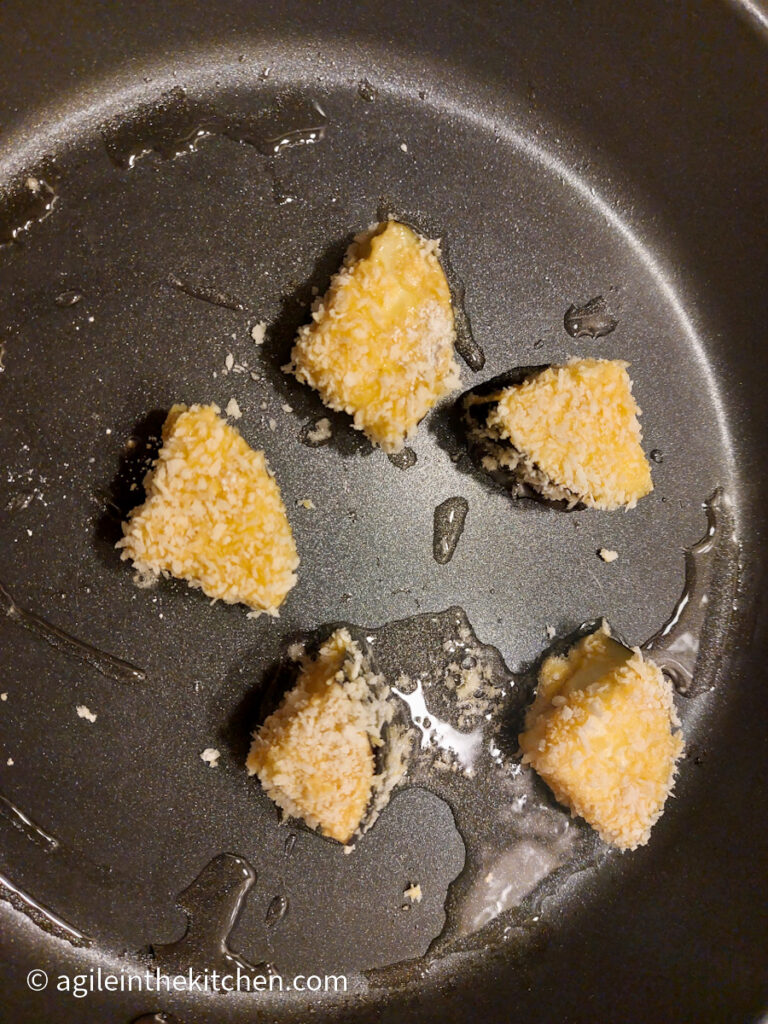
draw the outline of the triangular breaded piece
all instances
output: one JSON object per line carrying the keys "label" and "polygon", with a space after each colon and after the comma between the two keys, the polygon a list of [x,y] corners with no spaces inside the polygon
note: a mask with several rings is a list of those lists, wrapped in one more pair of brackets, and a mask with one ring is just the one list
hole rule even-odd
{"label": "triangular breaded piece", "polygon": [[564,366],[551,366],[504,390],[495,397],[496,405],[488,414],[486,422],[489,436],[509,443],[524,460],[518,471],[528,470],[526,481],[539,490],[550,484],[547,494],[561,492],[565,499],[595,508],[610,510],[624,506],[630,508],[653,489],[650,467],[642,449],[638,407],[632,394],[632,384],[624,361],[591,359],[574,360]]}
{"label": "triangular breaded piece", "polygon": [[217,406],[173,406],[163,426],[163,444],[153,468],[145,479],[146,501],[131,512],[124,526],[124,537],[118,544],[122,558],[131,560],[141,576],[170,574],[202,589],[207,596],[229,603],[243,603],[255,610],[274,614],[296,581],[297,552],[278,485],[268,469],[264,453],[252,450],[236,429],[220,418]]}
{"label": "triangular breaded piece", "polygon": [[267,718],[256,733],[246,764],[249,772],[257,774],[266,792],[286,813],[303,820],[326,835],[343,843],[348,842],[361,823],[372,797],[375,771],[372,741],[380,743],[379,709],[373,707],[374,694],[371,688],[379,680],[366,670],[359,651],[346,630],[337,630],[322,647],[315,660],[304,659],[297,683],[288,693],[279,708]]}
{"label": "triangular breaded piece", "polygon": [[314,304],[311,323],[301,328],[287,370],[318,391],[327,407],[354,416],[354,426],[387,452],[397,452],[438,399],[458,387],[458,367],[454,359],[455,328],[450,292],[438,255],[438,243],[424,239],[406,225],[390,220],[358,237],[348,251],[342,268],[334,277],[325,296]]}
{"label": "triangular breaded piece", "polygon": [[525,730],[519,737],[524,763],[530,763],[551,788],[557,798],[596,829],[604,840],[626,850],[648,842],[651,827],[661,814],[673,784],[676,763],[684,748],[669,682],[655,663],[644,660],[638,649],[630,650],[612,639],[606,624],[581,640],[563,657],[549,656],[541,666],[536,698],[528,713]]}

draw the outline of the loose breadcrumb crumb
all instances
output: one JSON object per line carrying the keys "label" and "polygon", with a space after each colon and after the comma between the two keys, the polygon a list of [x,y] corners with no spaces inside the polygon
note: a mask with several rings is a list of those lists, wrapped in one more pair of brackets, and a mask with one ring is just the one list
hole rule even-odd
{"label": "loose breadcrumb crumb", "polygon": [[318,445],[324,443],[332,437],[332,431],[330,419],[324,417],[316,421],[314,427],[306,431],[305,438],[309,443]]}
{"label": "loose breadcrumb crumb", "polygon": [[3,702],[7,701],[8,697],[8,693],[6,692],[2,692],[4,693],[0,693],[0,701],[4,701]]}
{"label": "loose breadcrumb crumb", "polygon": [[304,508],[308,510],[312,510],[316,508],[314,502],[310,499],[303,499],[297,501],[297,505]]}
{"label": "loose breadcrumb crumb", "polygon": [[416,883],[412,883],[405,889],[404,894],[405,898],[409,899],[413,903],[420,903],[422,899],[422,890],[420,884]]}
{"label": "loose breadcrumb crumb", "polygon": [[265,340],[267,325],[266,321],[260,321],[251,328],[251,337],[253,341],[257,346],[261,346]]}
{"label": "loose breadcrumb crumb", "polygon": [[235,419],[239,419],[243,416],[236,398],[231,397],[227,405],[225,411],[227,416]]}
{"label": "loose breadcrumb crumb", "polygon": [[76,712],[79,717],[85,719],[91,723],[95,723],[97,719],[97,715],[91,712],[87,706],[83,705],[76,706]]}
{"label": "loose breadcrumb crumb", "polygon": [[14,759],[11,757],[9,757],[6,763],[9,767],[14,765]]}
{"label": "loose breadcrumb crumb", "polygon": [[220,752],[218,749],[208,747],[201,752],[200,757],[203,761],[207,763],[209,767],[213,768],[217,767],[220,756]]}
{"label": "loose breadcrumb crumb", "polygon": [[617,551],[605,548],[601,548],[598,553],[600,558],[605,562],[610,563],[618,559],[619,556]]}

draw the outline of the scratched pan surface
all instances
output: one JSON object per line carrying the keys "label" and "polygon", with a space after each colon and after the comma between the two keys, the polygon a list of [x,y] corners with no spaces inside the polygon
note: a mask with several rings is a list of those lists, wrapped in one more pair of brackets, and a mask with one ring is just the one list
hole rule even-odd
{"label": "scratched pan surface", "polygon": [[[0,792],[52,839],[0,814],[2,1020],[121,1021],[164,1010],[183,1022],[269,1019],[509,1019],[510,1013],[532,1021],[751,1020],[767,1007],[766,841],[765,608],[757,599],[765,573],[766,432],[766,19],[758,5],[473,4],[271,3],[9,3],[4,4],[0,70],[0,178],[6,234],[43,209],[24,181],[40,177],[58,193],[50,215],[0,249],[0,444],[0,578],[19,606],[143,670],[145,680],[115,680],[5,616],[1,624]],[[703,533],[702,501],[721,485],[734,506],[742,555],[737,608],[707,640],[719,670],[713,690],[686,702],[689,751],[673,800],[646,850],[592,865],[572,887],[517,921],[512,942],[495,937],[453,960],[423,959],[443,923],[446,892],[463,865],[464,845],[455,824],[470,813],[422,785],[404,788],[351,857],[299,828],[289,858],[274,808],[241,768],[260,688],[289,641],[332,621],[370,627],[460,605],[478,635],[516,669],[540,655],[548,623],[562,632],[602,613],[633,643],[651,635],[668,616],[684,585],[684,550]],[[645,448],[661,450],[653,494],[631,514],[560,513],[524,502],[513,505],[459,462],[448,409],[435,411],[412,444],[418,461],[404,472],[359,441],[338,416],[330,445],[310,450],[298,435],[324,412],[316,397],[279,372],[314,286],[323,289],[349,238],[384,209],[445,240],[451,271],[487,363],[461,372],[467,388],[509,368],[589,354],[629,359],[644,417]],[[215,606],[173,581],[139,592],[113,550],[119,515],[135,500],[136,451],[176,400],[226,402],[236,397],[245,438],[266,451],[282,486],[303,564],[278,621],[248,620],[242,609]],[[213,861],[190,898],[227,917],[247,872],[237,855],[256,873],[228,942],[249,963],[272,962],[282,973],[348,973],[353,993],[343,996],[94,993],[85,998],[27,990],[27,971],[85,972],[179,938],[188,924],[178,896]],[[562,328],[565,308],[602,292],[620,323],[602,340],[571,339]],[[432,559],[433,509],[452,495],[468,500],[467,528],[450,563]],[[270,155],[263,142],[295,129],[323,128],[323,138]],[[195,131],[203,108],[212,134],[182,156],[169,156],[180,127]],[[404,913],[403,888],[418,879],[424,901]],[[253,345],[249,328],[262,319],[270,325],[263,349]],[[198,756],[208,746],[222,750],[218,769],[209,769]],[[621,552],[611,567],[595,557],[603,545]],[[61,922],[48,932],[33,900]],[[157,149],[126,166],[138,142]],[[412,630],[400,656],[419,657]]]}

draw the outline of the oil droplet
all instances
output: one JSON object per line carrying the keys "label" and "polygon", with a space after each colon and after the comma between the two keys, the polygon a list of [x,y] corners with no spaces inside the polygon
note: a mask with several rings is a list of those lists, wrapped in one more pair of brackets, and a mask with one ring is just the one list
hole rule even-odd
{"label": "oil droplet", "polygon": [[573,304],[569,307],[564,316],[564,328],[571,337],[582,337],[586,336],[595,339],[608,335],[616,328],[618,321],[610,311],[603,296],[599,295],[579,307]]}
{"label": "oil droplet", "polygon": [[469,504],[465,498],[458,496],[449,498],[436,508],[434,514],[433,541],[433,555],[438,564],[447,564],[452,558],[464,530]]}
{"label": "oil droplet", "polygon": [[181,1024],[178,1018],[167,1013],[159,1012],[145,1014],[133,1019],[131,1024]]}
{"label": "oil droplet", "polygon": [[169,275],[166,282],[171,287],[191,297],[219,307],[241,312],[246,311],[247,307],[242,301],[235,297],[214,287],[203,284],[195,284],[182,280],[174,275]]}
{"label": "oil droplet", "polygon": [[5,245],[18,240],[20,235],[29,230],[33,225],[41,222],[51,215],[58,198],[54,185],[37,173],[16,180],[0,203],[0,245]]}
{"label": "oil droplet", "polygon": [[60,844],[58,840],[39,826],[24,812],[6,797],[0,793],[0,814],[4,815],[13,825],[21,831],[32,841],[41,846],[49,852],[53,852],[59,848]]}
{"label": "oil droplet", "polygon": [[56,305],[64,308],[73,306],[80,302],[84,297],[82,293],[76,290],[67,290],[57,295],[54,300]]}
{"label": "oil droplet", "polygon": [[18,606],[8,591],[0,582],[0,606],[5,605],[6,615],[20,625],[35,633],[56,649],[79,658],[89,664],[106,677],[121,681],[143,681],[146,677],[145,672],[130,663],[103,651],[75,637],[36,614]]}
{"label": "oil droplet", "polygon": [[475,372],[482,370],[485,364],[485,353],[479,343],[475,340],[466,308],[466,301],[465,286],[445,260],[444,255],[444,262],[446,273],[453,296],[454,323],[456,332],[455,349],[468,366]]}
{"label": "oil droplet", "polygon": [[363,79],[358,86],[358,95],[366,102],[374,102],[378,95],[378,90],[372,85],[368,79]]}
{"label": "oil droplet", "polygon": [[326,129],[324,123],[306,128],[294,129],[267,140],[265,144],[268,151],[271,155],[277,155],[288,149],[304,145],[310,145],[320,141],[324,138]]}
{"label": "oil droplet", "polygon": [[265,922],[268,928],[274,927],[284,918],[288,911],[289,907],[289,901],[287,897],[281,894],[274,897],[268,907],[265,917]]}
{"label": "oil droplet", "polygon": [[650,457],[653,462],[659,464],[663,463],[664,458],[663,453],[660,449],[653,449],[650,453]]}
{"label": "oil droplet", "polygon": [[176,87],[152,102],[141,105],[124,120],[112,122],[102,129],[102,136],[109,159],[119,168],[132,168],[138,160],[151,152],[155,152],[166,159],[194,150],[198,142],[209,132],[200,126],[204,118],[201,108],[191,102],[182,87]]}
{"label": "oil droplet", "polygon": [[413,467],[417,462],[417,454],[409,447],[404,447],[400,452],[388,454],[387,458],[392,465],[401,470],[406,470]]}

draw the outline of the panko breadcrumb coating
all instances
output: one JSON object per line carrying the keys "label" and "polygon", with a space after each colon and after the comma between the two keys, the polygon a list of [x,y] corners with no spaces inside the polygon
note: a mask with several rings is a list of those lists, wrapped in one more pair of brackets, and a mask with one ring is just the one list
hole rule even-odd
{"label": "panko breadcrumb coating", "polygon": [[243,603],[257,612],[275,613],[295,583],[299,560],[279,488],[270,471],[263,452],[252,450],[236,429],[221,419],[217,405],[175,405],[170,411],[162,430],[163,443],[154,466],[145,479],[146,501],[132,511],[123,526],[124,536],[117,544],[123,559],[131,559],[141,578],[169,574],[203,590],[206,596],[229,603]]}
{"label": "panko breadcrumb coating", "polygon": [[390,723],[394,712],[382,679],[372,673],[360,649],[346,629],[338,629],[322,646],[314,659],[302,654],[301,670],[295,686],[287,693],[278,709],[256,730],[246,764],[249,774],[257,774],[266,793],[288,815],[304,820],[309,826],[342,843],[348,843],[367,815],[376,815],[386,803],[392,788],[405,772],[407,745],[398,734],[387,738],[391,756],[385,760],[382,773],[377,774],[374,750],[384,745],[383,730]]}
{"label": "panko breadcrumb coating", "polygon": [[405,225],[390,219],[356,238],[325,295],[314,304],[311,323],[301,328],[287,370],[318,391],[327,407],[354,417],[354,425],[387,453],[398,453],[436,401],[459,386],[459,370],[454,358],[455,327],[449,287],[439,260],[439,243],[425,239]]}
{"label": "panko breadcrumb coating", "polygon": [[482,467],[492,473],[511,474],[514,479],[546,498],[603,510],[632,507],[653,489],[650,467],[641,446],[640,411],[632,394],[632,384],[624,360],[575,359],[565,365],[534,368],[524,372],[521,381],[489,391],[488,383],[468,392],[463,399],[470,441],[477,449]]}
{"label": "panko breadcrumb coating", "polygon": [[532,764],[560,801],[570,807],[572,813],[582,817],[608,842],[622,849],[633,849],[646,843],[672,789],[677,762],[684,748],[670,684],[656,664],[644,660],[639,649],[631,650],[612,639],[606,623],[600,629],[577,642],[565,657],[549,656],[541,666],[536,697],[527,715],[526,728],[519,738],[524,763]]}

